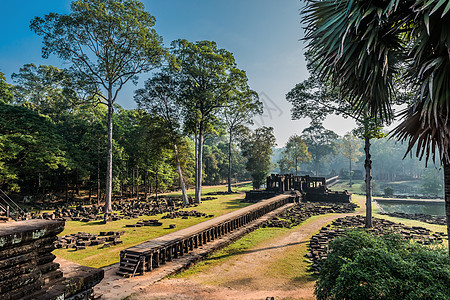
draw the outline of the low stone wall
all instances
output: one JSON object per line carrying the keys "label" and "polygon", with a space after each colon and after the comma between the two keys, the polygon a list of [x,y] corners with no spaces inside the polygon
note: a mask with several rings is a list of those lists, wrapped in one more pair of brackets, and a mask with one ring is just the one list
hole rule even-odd
{"label": "low stone wall", "polygon": [[[81,267],[90,272],[89,276],[82,272],[78,272],[75,278],[65,278],[58,264],[54,262],[55,256],[51,253],[54,249],[54,243],[58,234],[64,230],[64,222],[60,221],[40,220],[29,220],[17,222],[11,222],[0,224],[0,299],[6,300],[13,299],[69,299],[86,292],[103,278],[103,270]],[[83,296],[76,299],[89,299]]]}
{"label": "low stone wall", "polygon": [[[359,215],[355,216],[349,216],[335,220],[330,224],[322,228],[319,233],[312,236],[309,246],[310,252],[305,255],[311,264],[311,269],[317,274],[319,274],[321,268],[326,259],[329,252],[328,244],[337,237],[345,233],[346,230],[357,228],[363,228],[365,224],[365,217]],[[411,227],[398,223],[383,219],[373,218],[373,228],[367,229],[370,232],[379,235],[394,232],[399,234],[406,239],[413,239],[422,244],[441,243],[446,236],[445,232],[439,232],[433,233],[429,230],[425,228],[416,226]]]}
{"label": "low stone wall", "polygon": [[311,202],[321,202],[340,203],[350,203],[351,201],[351,194],[346,191],[340,192],[342,191],[332,191],[326,190],[326,191],[322,193],[308,192],[306,194],[304,198],[302,198],[306,201]]}
{"label": "low stone wall", "polygon": [[398,212],[387,213],[385,212],[380,214],[385,215],[386,215],[394,217],[416,220],[427,223],[431,224],[442,225],[447,225],[446,217],[444,216],[435,216],[423,214],[410,214]]}
{"label": "low stone wall", "polygon": [[261,200],[268,199],[273,197],[277,195],[278,193],[274,191],[258,190],[253,190],[251,191],[247,191],[246,194],[245,198],[245,202],[251,203],[255,203],[260,201]]}

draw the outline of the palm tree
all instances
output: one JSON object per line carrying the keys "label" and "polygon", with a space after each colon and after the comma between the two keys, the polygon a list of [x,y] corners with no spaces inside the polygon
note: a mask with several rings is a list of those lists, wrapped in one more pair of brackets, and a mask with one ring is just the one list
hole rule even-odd
{"label": "palm tree", "polygon": [[308,2],[303,13],[303,21],[307,24],[305,38],[308,43],[307,47],[311,54],[316,65],[316,70],[321,80],[331,82],[337,87],[342,98],[350,99],[355,115],[366,120],[365,124],[366,180],[366,227],[372,227],[372,214],[371,203],[372,199],[370,145],[370,122],[389,122],[393,116],[391,105],[394,94],[393,84],[395,76],[398,72],[397,66],[404,53],[404,43],[397,33],[390,30],[396,24],[390,16],[395,7],[390,2],[378,1],[329,0],[313,0]]}
{"label": "palm tree", "polygon": [[[450,110],[450,31],[449,27],[450,21],[450,2],[438,0],[433,1],[417,0],[412,7],[411,13],[403,15],[402,23],[406,24],[401,29],[408,28],[407,32],[402,34],[410,46],[406,77],[408,84],[416,94],[411,105],[403,114],[403,122],[394,130],[393,135],[400,140],[409,142],[408,152],[412,151],[414,145],[417,145],[416,155],[420,158],[430,159],[442,165],[444,169],[445,201],[445,209],[447,221],[447,233],[450,233],[450,128],[449,124]],[[449,240],[449,264],[450,262],[450,238]]]}

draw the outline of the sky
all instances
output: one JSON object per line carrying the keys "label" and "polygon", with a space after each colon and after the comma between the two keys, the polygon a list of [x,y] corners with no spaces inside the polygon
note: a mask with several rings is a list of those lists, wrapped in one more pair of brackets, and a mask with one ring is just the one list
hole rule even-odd
{"label": "sky", "polygon": [[[299,0],[143,0],[145,9],[156,18],[155,30],[163,37],[165,45],[169,46],[171,41],[181,38],[191,41],[210,40],[215,41],[219,46],[233,53],[239,68],[246,71],[250,87],[258,93],[265,107],[263,116],[254,117],[255,126],[273,126],[278,146],[283,147],[290,135],[301,134],[303,129],[309,126],[310,119],[292,121],[290,113],[291,106],[284,97],[295,85],[308,77],[303,52],[304,45],[302,41],[303,33],[300,14],[303,3]],[[25,0],[23,1],[9,1],[3,5],[0,15],[0,72],[4,73],[8,82],[12,83],[11,74],[18,71],[24,64],[30,63],[56,66],[60,68],[66,68],[70,66],[52,55],[48,60],[41,57],[42,39],[29,29],[30,21],[37,16],[42,17],[51,12],[66,14],[70,12],[70,0]],[[136,87],[131,82],[120,92],[117,103],[125,108],[132,109],[136,107],[133,97],[134,91],[142,86],[149,74],[142,74]],[[333,115],[324,122],[325,127],[343,135],[354,128],[354,122]]]}

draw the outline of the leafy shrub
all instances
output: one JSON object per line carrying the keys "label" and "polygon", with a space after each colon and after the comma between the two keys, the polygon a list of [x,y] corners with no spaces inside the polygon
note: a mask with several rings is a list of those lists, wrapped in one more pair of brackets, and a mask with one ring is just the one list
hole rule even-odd
{"label": "leafy shrub", "polygon": [[384,195],[387,197],[393,196],[394,192],[394,189],[392,187],[388,186],[389,187],[385,187],[384,190]]}
{"label": "leafy shrub", "polygon": [[390,234],[379,237],[362,230],[352,230],[330,243],[331,253],[328,254],[327,259],[320,273],[315,292],[318,299],[450,299],[450,273],[447,252],[442,248],[424,246],[404,240],[400,235]]}

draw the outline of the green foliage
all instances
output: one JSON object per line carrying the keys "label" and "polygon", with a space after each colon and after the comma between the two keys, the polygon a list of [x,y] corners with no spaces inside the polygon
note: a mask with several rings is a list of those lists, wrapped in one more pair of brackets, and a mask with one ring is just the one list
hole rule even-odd
{"label": "green foliage", "polygon": [[308,150],[311,155],[312,161],[314,165],[316,176],[320,175],[319,174],[319,164],[323,162],[323,160],[329,156],[334,156],[337,151],[337,140],[339,136],[334,132],[323,127],[323,125],[318,122],[314,121],[311,124],[311,126],[303,130],[301,137],[308,147]]}
{"label": "green foliage", "polygon": [[134,0],[115,1],[111,0],[78,0],[71,3],[71,13],[67,15],[62,15],[51,13],[42,18],[36,16],[31,22],[30,27],[34,32],[43,37],[43,57],[48,58],[50,54],[55,54],[60,58],[72,64],[72,75],[75,82],[74,86],[79,87],[87,93],[86,98],[94,102],[106,104],[108,108],[108,126],[105,208],[106,212],[112,212],[111,200],[113,181],[113,124],[114,104],[120,91],[127,82],[132,81],[136,83],[138,74],[149,71],[156,67],[160,66],[167,52],[163,46],[162,39],[153,28],[155,24],[155,18],[145,11],[142,3]]}
{"label": "green foliage", "polygon": [[14,96],[11,90],[11,86],[7,83],[6,82],[4,75],[1,71],[0,73],[0,104],[7,104],[13,102],[14,98]]}
{"label": "green foliage", "polygon": [[431,168],[427,168],[424,172],[421,177],[422,186],[421,189],[421,193],[427,196],[434,196],[438,197],[442,196],[444,191],[443,186],[443,181],[442,174],[443,173],[438,170]]}
{"label": "green foliage", "polygon": [[[114,102],[121,87],[130,80],[136,80],[136,75],[142,72],[150,70],[159,65],[166,52],[163,48],[162,39],[153,28],[155,24],[155,18],[144,10],[143,4],[137,1],[131,0],[116,1],[112,0],[79,0],[71,2],[71,14],[63,15],[51,13],[42,18],[34,17],[29,28],[42,37],[44,45],[42,49],[43,57],[47,58],[50,54],[54,54],[66,61],[70,61],[73,65],[73,70],[88,86],[91,92],[109,102]],[[117,87],[113,95],[104,95],[98,91],[102,88],[109,92],[113,87]]]}
{"label": "green foliage", "polygon": [[389,17],[395,6],[392,1],[364,1],[331,0],[327,1],[309,1],[304,11],[304,18],[307,28],[305,36],[309,43],[307,47],[317,64],[316,68],[321,79],[325,81],[330,80],[338,89],[340,94],[349,100],[357,114],[389,121],[392,117],[391,101],[394,93],[394,75],[397,71],[397,64],[404,56],[403,49],[404,43],[395,31],[389,30],[395,25],[397,20]]}
{"label": "green foliage", "polygon": [[390,197],[394,195],[394,189],[392,187],[388,186],[389,187],[385,187],[384,190],[384,194],[386,197]]}
{"label": "green foliage", "polygon": [[308,147],[301,137],[297,135],[292,135],[294,136],[289,137],[288,141],[282,153],[282,157],[278,163],[280,167],[280,170],[288,170],[292,169],[295,170],[295,175],[299,175],[297,173],[298,168],[298,164],[304,162],[309,162],[311,159],[311,155],[308,151]]}
{"label": "green foliage", "polygon": [[271,168],[271,156],[273,152],[272,148],[276,146],[275,139],[272,127],[262,127],[257,129],[252,133],[241,141],[242,154],[247,158],[246,167],[253,179],[253,187],[258,190],[265,182],[267,176]]}
{"label": "green foliage", "polygon": [[353,162],[357,161],[359,157],[363,154],[360,150],[361,148],[361,144],[359,140],[353,135],[349,133],[348,133],[346,134],[345,134],[340,145],[342,155],[346,158]]}
{"label": "green foliage", "polygon": [[446,254],[444,249],[424,246],[404,240],[399,235],[389,234],[379,237],[361,230],[353,230],[331,242],[330,247],[331,251],[328,256],[316,285],[316,294],[318,299],[446,299],[450,297],[450,291],[448,287],[450,283],[450,272],[448,268]]}
{"label": "green foliage", "polygon": [[28,108],[43,114],[59,116],[64,112],[73,107],[75,99],[72,99],[72,93],[68,90],[70,85],[70,77],[67,70],[58,69],[57,67],[41,65],[37,67],[33,64],[25,64],[17,73],[13,73],[11,77],[16,84],[14,88],[15,102]]}
{"label": "green foliage", "polygon": [[68,165],[63,149],[64,145],[62,138],[58,133],[57,128],[53,122],[47,117],[22,107],[0,104],[0,175],[1,173],[0,185],[2,189],[11,190],[19,190],[19,184],[18,179],[22,182],[29,182],[33,186],[37,186],[41,176]]}

